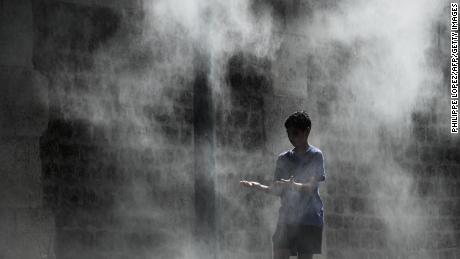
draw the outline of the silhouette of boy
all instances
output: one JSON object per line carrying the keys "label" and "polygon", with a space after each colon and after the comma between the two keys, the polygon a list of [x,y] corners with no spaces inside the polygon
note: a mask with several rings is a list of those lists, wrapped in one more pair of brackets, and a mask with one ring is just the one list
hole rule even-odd
{"label": "silhouette of boy", "polygon": [[276,168],[272,184],[267,186],[258,182],[248,181],[240,181],[240,185],[280,196],[281,204],[276,230],[272,237],[273,251],[273,259],[287,259],[291,256],[296,256],[300,259],[311,259],[313,255],[321,253],[322,235],[324,216],[323,203],[319,195],[319,181],[325,181],[325,173],[323,156],[321,150],[308,143],[308,138],[311,128],[311,121],[309,115],[303,111],[298,111],[289,116],[285,122],[288,137],[294,149],[280,153],[276,162]]}

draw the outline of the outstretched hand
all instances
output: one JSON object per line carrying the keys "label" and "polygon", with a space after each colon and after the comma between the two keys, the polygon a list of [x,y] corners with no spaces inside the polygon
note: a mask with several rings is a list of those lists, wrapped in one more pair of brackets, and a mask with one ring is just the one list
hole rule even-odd
{"label": "outstretched hand", "polygon": [[277,180],[285,183],[293,183],[294,181],[294,177],[292,176],[288,179],[283,179]]}
{"label": "outstretched hand", "polygon": [[294,182],[295,184],[294,179],[294,177],[290,177],[289,179],[281,179],[274,181],[274,185],[277,187],[281,187],[286,188],[293,184]]}
{"label": "outstretched hand", "polygon": [[254,187],[262,185],[258,182],[252,181],[241,180],[243,181],[240,181],[240,185],[244,187]]}
{"label": "outstretched hand", "polygon": [[314,190],[314,185],[309,182],[307,183],[300,183],[295,181],[293,176],[288,179],[281,179],[274,182],[274,186],[280,188],[284,188],[293,189],[298,191],[302,191],[310,193]]}

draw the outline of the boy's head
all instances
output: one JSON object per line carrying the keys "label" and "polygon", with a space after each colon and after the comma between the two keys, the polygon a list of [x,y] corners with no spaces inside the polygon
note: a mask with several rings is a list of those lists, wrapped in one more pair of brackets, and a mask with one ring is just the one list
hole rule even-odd
{"label": "boy's head", "polygon": [[287,131],[288,137],[290,141],[293,146],[298,147],[305,145],[308,141],[308,137],[311,129],[311,123],[310,116],[304,111],[299,111],[290,115],[286,120],[284,125],[285,125]]}

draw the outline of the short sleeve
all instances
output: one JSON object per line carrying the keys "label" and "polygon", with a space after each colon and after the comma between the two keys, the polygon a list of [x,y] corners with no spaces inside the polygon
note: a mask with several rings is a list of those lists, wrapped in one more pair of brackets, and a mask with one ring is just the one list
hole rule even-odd
{"label": "short sleeve", "polygon": [[323,155],[320,151],[317,156],[315,158],[315,176],[317,177],[318,181],[325,181],[326,177],[325,173],[324,160]]}

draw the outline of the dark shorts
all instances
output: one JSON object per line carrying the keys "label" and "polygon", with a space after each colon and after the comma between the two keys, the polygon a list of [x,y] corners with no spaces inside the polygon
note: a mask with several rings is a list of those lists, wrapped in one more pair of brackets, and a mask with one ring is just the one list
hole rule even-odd
{"label": "dark shorts", "polygon": [[272,237],[273,247],[274,250],[285,249],[289,249],[291,252],[291,256],[296,256],[299,254],[321,254],[322,236],[323,226],[305,225],[294,225],[278,224],[276,228],[275,232]]}

